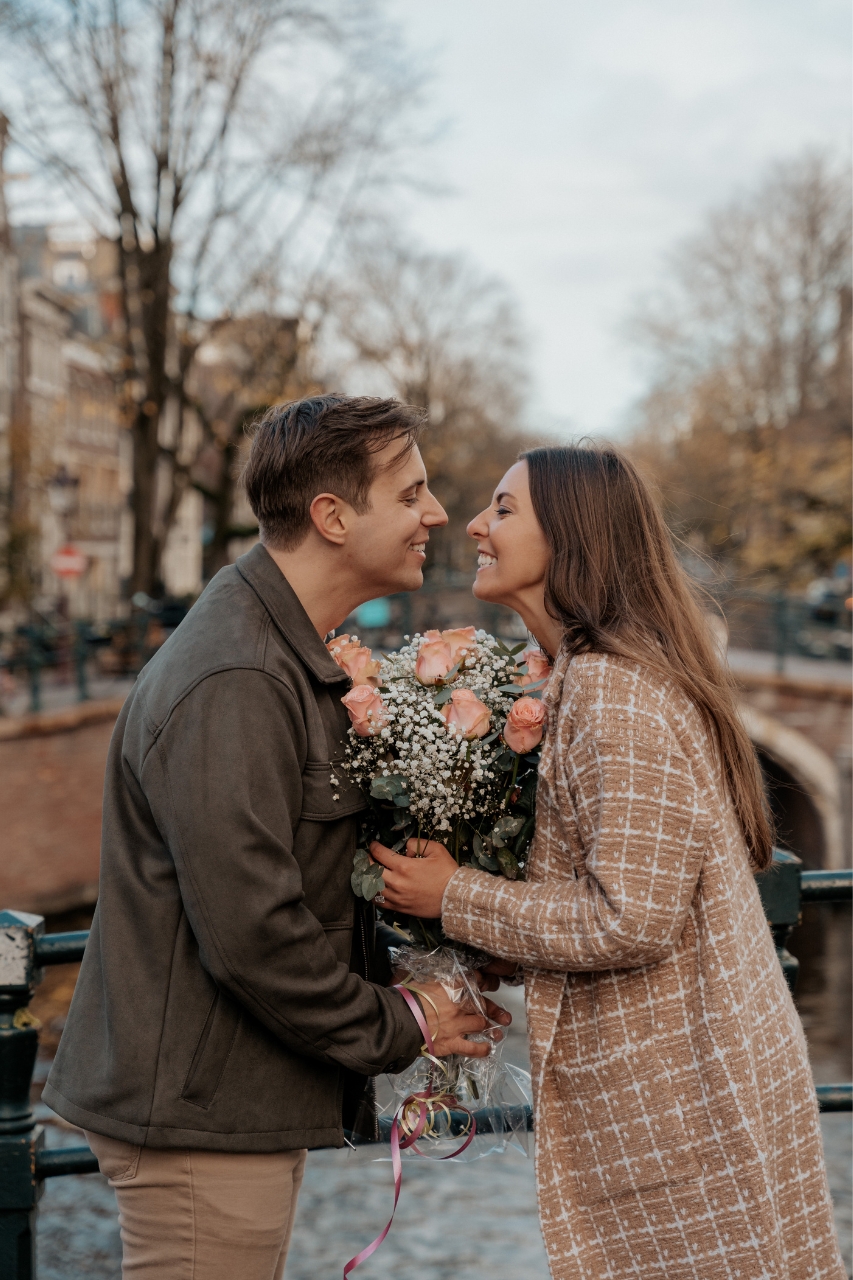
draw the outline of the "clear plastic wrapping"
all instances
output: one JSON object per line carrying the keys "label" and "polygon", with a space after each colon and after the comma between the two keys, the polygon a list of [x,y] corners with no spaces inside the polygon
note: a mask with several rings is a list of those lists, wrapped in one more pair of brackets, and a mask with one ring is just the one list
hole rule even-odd
{"label": "clear plastic wrapping", "polygon": [[[428,1125],[417,1145],[419,1155],[440,1160],[457,1151],[471,1131],[470,1113],[476,1114],[476,1132],[471,1144],[455,1157],[466,1162],[515,1147],[526,1156],[530,1154],[527,1121],[531,1099],[530,1074],[503,1059],[502,1027],[490,1020],[484,1032],[468,1038],[489,1043],[490,1053],[481,1059],[454,1055],[439,1060],[422,1055],[402,1073],[387,1076],[388,1087],[380,1098],[380,1129],[389,1128],[400,1107],[413,1095],[431,1092]],[[429,951],[410,946],[392,949],[391,956],[395,971],[407,974],[406,984],[415,991],[420,983],[439,982],[454,1002],[468,1001],[488,1020],[487,1008],[473,975],[489,958],[463,954],[446,945]],[[406,1158],[417,1154],[408,1150]]]}

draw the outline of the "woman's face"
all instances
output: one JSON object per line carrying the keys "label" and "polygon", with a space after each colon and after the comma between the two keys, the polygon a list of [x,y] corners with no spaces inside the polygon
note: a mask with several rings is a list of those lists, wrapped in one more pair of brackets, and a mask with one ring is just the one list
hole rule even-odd
{"label": "woman's face", "polygon": [[550,556],[545,537],[534,513],[530,494],[527,463],[522,460],[512,465],[498,485],[491,505],[470,522],[466,531],[477,543],[480,554],[477,575],[473,590],[474,596],[485,601],[504,604],[516,609],[523,617],[543,606],[545,578]]}

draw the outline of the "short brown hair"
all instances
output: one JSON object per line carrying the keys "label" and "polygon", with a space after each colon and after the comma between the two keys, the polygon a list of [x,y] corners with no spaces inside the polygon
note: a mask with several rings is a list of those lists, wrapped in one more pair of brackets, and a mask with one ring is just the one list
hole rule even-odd
{"label": "short brown hair", "polygon": [[697,594],[675,554],[672,540],[650,489],[629,459],[610,445],[536,447],[519,455],[527,463],[532,506],[552,554],[546,578],[546,608],[563,627],[563,643],[572,655],[590,652],[619,655],[654,669],[677,684],[699,712],[718,755],[722,773],[755,868],[767,869],[772,857],[773,834],[756,754],[738,713],[733,680],[719,658]]}
{"label": "short brown hair", "polygon": [[332,492],[361,512],[369,508],[369,490],[376,473],[374,456],[396,439],[402,444],[395,460],[401,460],[416,444],[426,419],[424,411],[396,400],[331,394],[315,396],[273,407],[256,424],[243,480],[250,505],[257,519],[263,540],[277,550],[292,550],[303,541],[310,527],[310,505],[319,493]]}

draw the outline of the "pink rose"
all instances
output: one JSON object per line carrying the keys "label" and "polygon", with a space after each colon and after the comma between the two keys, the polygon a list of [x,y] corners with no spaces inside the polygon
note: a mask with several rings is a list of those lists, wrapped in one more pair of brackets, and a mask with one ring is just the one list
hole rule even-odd
{"label": "pink rose", "polygon": [[388,709],[375,689],[366,683],[352,688],[341,700],[346,708],[356,735],[360,737],[376,736],[389,722]]}
{"label": "pink rose", "polygon": [[367,647],[361,646],[346,634],[329,642],[326,646],[334,660],[350,677],[355,686],[369,684],[377,687],[380,682],[380,663],[372,658],[371,652]]}
{"label": "pink rose", "polygon": [[522,696],[513,705],[503,731],[503,738],[509,748],[519,754],[526,754],[539,744],[543,736],[545,720],[545,708],[540,700],[527,696]]}
{"label": "pink rose", "polygon": [[441,712],[447,725],[456,729],[459,735],[469,740],[483,737],[488,733],[491,719],[491,713],[486,705],[479,700],[470,689],[461,688],[454,691],[449,702],[444,705]]}
{"label": "pink rose", "polygon": [[452,665],[456,664],[461,658],[476,646],[475,630],[473,626],[462,628],[445,630],[441,634],[441,638],[450,645]]}
{"label": "pink rose", "polygon": [[522,652],[519,665],[527,665],[527,674],[518,677],[515,683],[522,687],[527,687],[533,684],[537,685],[548,680],[552,672],[553,668],[547,656],[539,649],[530,649]]}
{"label": "pink rose", "polygon": [[438,679],[443,678],[454,665],[450,645],[442,639],[427,639],[421,644],[415,664],[415,675],[422,685],[435,685]]}
{"label": "pink rose", "polygon": [[373,660],[371,651],[368,647],[348,646],[336,660],[338,664],[351,678],[355,686],[366,685],[378,686],[380,682],[379,672],[380,664],[378,660]]}

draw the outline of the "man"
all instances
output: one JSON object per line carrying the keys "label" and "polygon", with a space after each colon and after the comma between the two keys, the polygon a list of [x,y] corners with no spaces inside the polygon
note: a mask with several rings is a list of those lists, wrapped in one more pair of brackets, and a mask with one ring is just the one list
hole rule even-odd
{"label": "man", "polygon": [[[262,542],[215,577],[185,620],[141,674],[118,719],[106,771],[99,903],[60,1050],[44,1091],[45,1102],[84,1131],[118,1195],[126,1274],[160,1280],[268,1280],[282,1275],[306,1148],[344,1145],[344,1131],[374,1123],[365,1091],[370,1077],[411,1064],[423,1042],[415,1017],[391,983],[387,953],[378,945],[372,907],[354,898],[349,882],[362,795],[340,768],[347,721],[341,701],[350,684],[322,641],[361,601],[421,586],[425,544],[447,516],[429,490],[417,443],[422,414],[395,401],[325,395],[279,408],[267,414],[254,435],[245,481]],[[485,1026],[482,1019],[456,1007],[435,984],[423,1006],[439,1052],[485,1053],[462,1037]]]}

